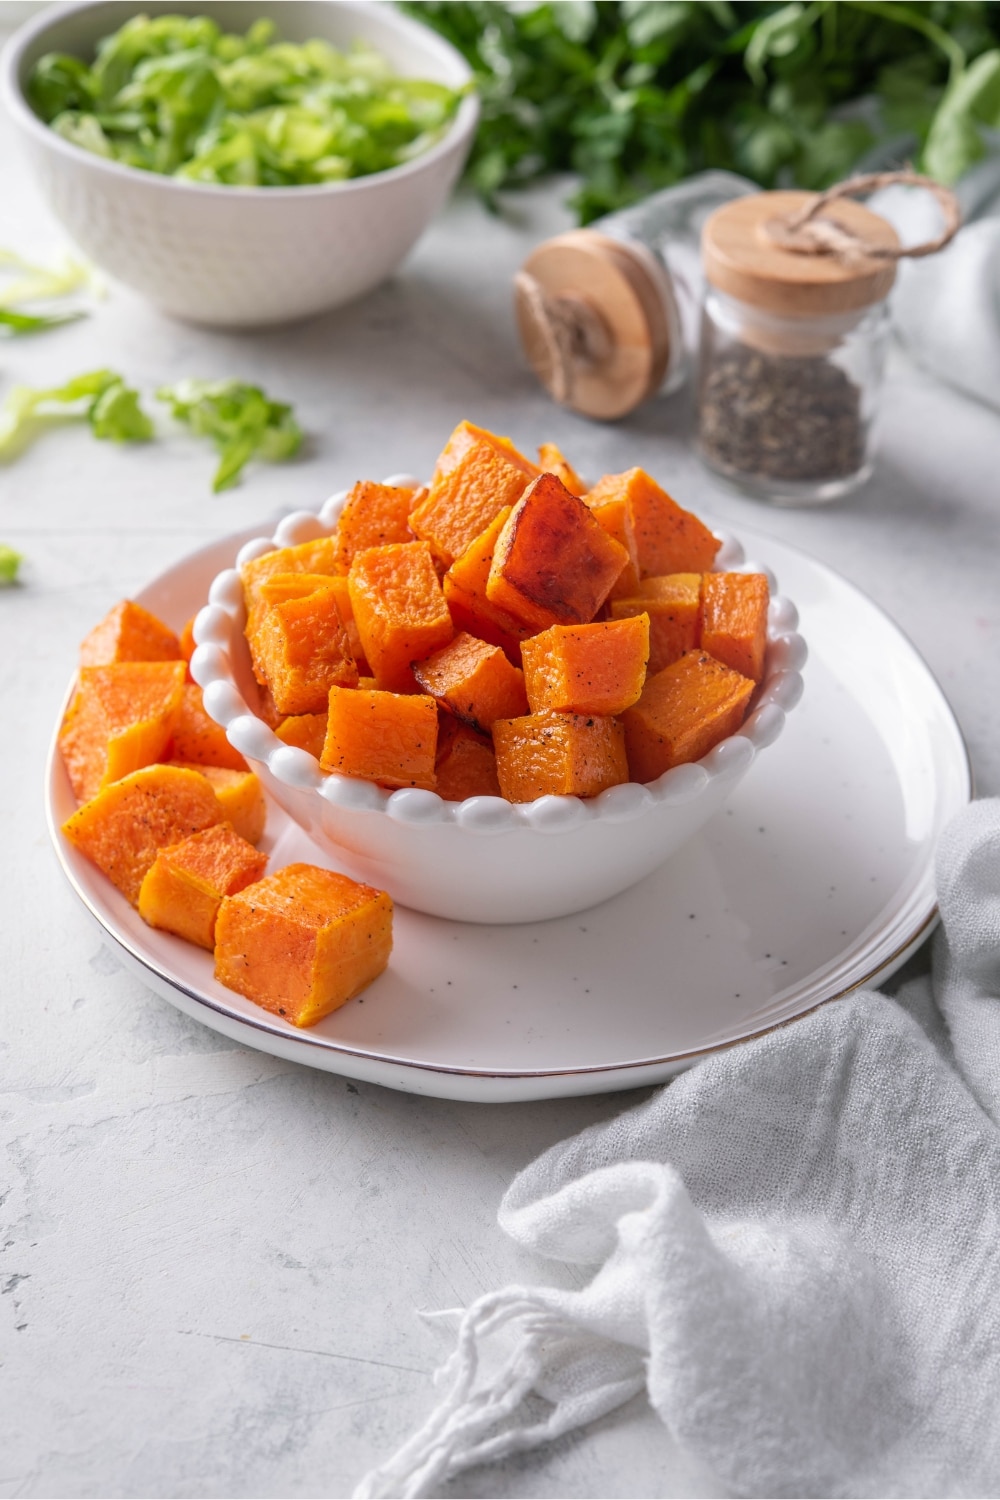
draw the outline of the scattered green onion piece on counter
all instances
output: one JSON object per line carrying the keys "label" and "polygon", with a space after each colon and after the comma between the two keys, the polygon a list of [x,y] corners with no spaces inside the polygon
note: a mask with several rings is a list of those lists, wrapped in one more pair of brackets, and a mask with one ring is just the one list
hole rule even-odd
{"label": "scattered green onion piece on counter", "polygon": [[92,153],[146,171],[220,185],[249,186],[312,185],[375,173],[405,163],[429,148],[445,132],[462,94],[432,81],[398,76],[381,54],[360,42],[344,53],[318,38],[300,44],[276,41],[273,22],[259,18],[243,36],[225,33],[207,16],[137,15],[99,42],[93,66],[64,53],[42,56],[32,70],[26,93],[35,112],[64,139]]}
{"label": "scattered green onion piece on counter", "polygon": [[52,265],[43,265],[31,261],[15,251],[0,246],[0,274],[12,278],[0,283],[0,309],[19,307],[30,302],[46,301],[88,289],[94,283],[94,274],[86,264],[65,254]]}
{"label": "scattered green onion piece on counter", "polygon": [[245,464],[255,456],[275,463],[290,458],[300,447],[303,435],[289,405],[271,401],[262,389],[236,380],[209,381],[188,379],[158,390],[158,399],[168,403],[175,418],[189,426],[196,434],[210,438],[220,451],[220,462],[213,480],[213,492],[218,492],[235,484]]}
{"label": "scattered green onion piece on counter", "polygon": [[[152,422],[138,405],[138,393],[128,388],[121,376],[110,370],[97,370],[77,376],[60,387],[41,389],[17,385],[10,391],[0,412],[0,459],[13,457],[42,430],[41,419],[55,415],[80,416],[86,418],[96,437],[116,441],[144,441],[152,436]],[[76,412],[65,412],[66,407],[77,407]]]}
{"label": "scattered green onion piece on counter", "polygon": [[0,587],[6,587],[15,584],[18,580],[18,574],[20,566],[24,559],[20,554],[7,544],[0,543]]}
{"label": "scattered green onion piece on counter", "polygon": [[152,421],[139,405],[139,393],[118,378],[100,393],[89,410],[88,417],[93,434],[99,439],[121,442],[141,442],[150,440],[154,434]]}
{"label": "scattered green onion piece on counter", "polygon": [[81,311],[69,312],[61,314],[23,314],[0,308],[0,335],[7,337],[16,337],[43,331],[79,320],[86,315]]}

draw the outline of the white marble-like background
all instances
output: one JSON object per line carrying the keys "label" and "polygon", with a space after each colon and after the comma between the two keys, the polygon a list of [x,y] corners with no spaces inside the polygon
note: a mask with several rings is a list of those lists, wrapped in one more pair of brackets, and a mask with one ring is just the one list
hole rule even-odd
{"label": "white marble-like background", "polygon": [[[547,1274],[501,1239],[495,1205],[514,1172],[549,1144],[631,1101],[629,1095],[500,1107],[434,1102],[307,1071],[237,1047],[177,1013],[122,971],[60,876],[42,821],[43,761],[80,638],[110,605],[207,540],[321,499],[359,477],[428,468],[451,427],[464,416],[511,434],[525,448],[551,437],[588,476],[642,463],[684,501],[730,525],[757,524],[841,570],[882,605],[922,651],[950,697],[969,742],[980,794],[1000,793],[1000,423],[994,413],[951,394],[896,356],[885,395],[882,464],[868,491],[829,510],[769,513],[712,485],[689,452],[687,401],[654,402],[616,427],[591,424],[550,404],[523,366],[512,329],[509,280],[529,245],[566,221],[557,188],[515,200],[505,221],[462,198],[441,218],[394,280],[356,306],[296,328],[241,337],[173,325],[123,291],[114,290],[93,319],[51,335],[0,344],[0,397],[17,381],[50,385],[99,364],[119,369],[146,392],[185,375],[243,375],[292,403],[311,440],[297,463],[250,469],[240,489],[211,496],[212,453],[179,432],[146,449],[117,449],[68,424],[0,473],[0,538],[27,554],[23,586],[0,595],[2,946],[0,950],[0,1496],[343,1496],[427,1411],[440,1343],[413,1310],[463,1304],[494,1286]],[[662,1496],[718,1492],[637,1401],[624,1414],[536,1456],[464,1477],[454,1495]],[[62,242],[25,173],[6,119],[0,122],[0,243],[42,253]],[[1,29],[22,7],[0,4]]]}

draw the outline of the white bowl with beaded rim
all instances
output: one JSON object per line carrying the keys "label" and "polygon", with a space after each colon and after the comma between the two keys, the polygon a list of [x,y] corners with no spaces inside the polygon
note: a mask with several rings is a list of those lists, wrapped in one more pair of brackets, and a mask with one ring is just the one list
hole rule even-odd
{"label": "white bowl with beaded rim", "polygon": [[[239,566],[267,552],[332,533],[347,491],[331,497],[318,513],[298,511],[283,519],[272,538],[257,538],[242,546],[231,567],[216,576],[194,626],[193,676],[203,689],[206,709],[261,778],[269,794],[345,873],[389,892],[397,903],[447,919],[494,924],[520,923],[563,916],[586,909],[627,889],[660,865],[718,811],[759,753],[776,740],[801,694],[806,649],[794,604],[775,593],[769,569],[746,559],[737,540],[722,533],[717,569],[766,573],[772,588],[765,672],[744,724],[696,763],[677,766],[649,784],[619,784],[590,799],[550,795],[520,805],[487,795],[454,802],[422,789],[387,790],[369,781],[325,772],[310,752],[284,744],[253,710],[258,701],[244,630],[245,611]],[[385,484],[416,487],[413,476],[393,475]]]}

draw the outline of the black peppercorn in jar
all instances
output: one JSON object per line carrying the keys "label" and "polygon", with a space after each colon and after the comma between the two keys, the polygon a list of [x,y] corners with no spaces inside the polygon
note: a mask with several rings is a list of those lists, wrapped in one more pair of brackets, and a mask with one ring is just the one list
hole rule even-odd
{"label": "black peppercorn in jar", "polygon": [[777,504],[814,504],[832,500],[862,484],[871,471],[875,410],[889,328],[886,298],[895,278],[899,241],[888,222],[859,204],[841,198],[824,206],[822,224],[828,231],[827,241],[799,233],[817,199],[804,192],[773,192],[744,197],[717,210],[703,227],[702,253],[705,281],[700,342],[697,400],[697,443],[702,458],[713,471],[738,485],[740,489]]}

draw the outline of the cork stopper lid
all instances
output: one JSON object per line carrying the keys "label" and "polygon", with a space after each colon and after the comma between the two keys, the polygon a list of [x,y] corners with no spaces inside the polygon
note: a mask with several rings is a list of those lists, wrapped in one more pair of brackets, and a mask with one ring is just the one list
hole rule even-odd
{"label": "cork stopper lid", "polygon": [[[740,198],[717,209],[705,223],[702,235],[702,258],[706,280],[721,292],[768,313],[796,318],[821,317],[858,311],[884,300],[895,281],[899,239],[890,223],[858,203],[842,197],[827,203],[803,231],[796,224],[817,201],[817,195],[800,191],[774,191]],[[837,251],[817,249],[816,225],[825,230],[832,247],[840,243],[848,248]],[[864,254],[869,246],[875,255]]]}
{"label": "cork stopper lid", "polygon": [[678,319],[666,273],[643,246],[620,242],[592,230],[576,230],[551,238],[532,251],[515,279],[515,310],[521,340],[530,366],[556,401],[589,417],[611,420],[631,411],[660,387],[680,340]]}

